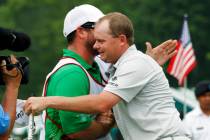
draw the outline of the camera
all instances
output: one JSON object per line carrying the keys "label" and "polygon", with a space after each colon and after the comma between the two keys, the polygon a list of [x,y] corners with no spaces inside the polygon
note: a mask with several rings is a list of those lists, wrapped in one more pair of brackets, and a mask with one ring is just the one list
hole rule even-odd
{"label": "camera", "polygon": [[[4,59],[6,62],[6,69],[9,70],[13,69],[15,67],[19,69],[22,75],[21,84],[27,84],[29,80],[29,62],[30,62],[28,57],[17,57],[15,58],[19,61],[15,64],[13,64],[12,65],[10,56],[0,56],[0,61],[1,63]],[[5,84],[3,80],[2,73],[0,73],[0,85],[4,85]]]}
{"label": "camera", "polygon": [[[30,37],[24,33],[20,32],[17,32],[9,29],[1,28],[0,26],[0,50],[8,49],[9,50],[13,51],[18,52],[26,50],[30,46],[31,42]],[[4,59],[6,62],[6,66],[7,70],[10,70],[14,68],[14,67],[18,68],[21,72],[22,76],[21,84],[27,84],[29,80],[29,58],[24,56],[18,57],[15,58],[19,61],[15,64],[12,64],[11,62],[11,58],[8,56],[0,56],[0,61],[1,63]],[[0,85],[4,85],[5,84],[3,80],[2,74],[0,71]]]}

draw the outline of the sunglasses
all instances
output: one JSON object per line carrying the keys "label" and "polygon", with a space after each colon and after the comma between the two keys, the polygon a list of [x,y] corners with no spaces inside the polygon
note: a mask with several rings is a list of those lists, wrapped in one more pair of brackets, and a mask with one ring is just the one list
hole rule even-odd
{"label": "sunglasses", "polygon": [[80,26],[87,29],[94,29],[95,25],[95,22],[87,22],[82,25]]}

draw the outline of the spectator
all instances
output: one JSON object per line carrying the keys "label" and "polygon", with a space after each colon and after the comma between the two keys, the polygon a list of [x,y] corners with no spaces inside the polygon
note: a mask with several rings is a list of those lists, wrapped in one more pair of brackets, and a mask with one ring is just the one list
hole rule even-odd
{"label": "spectator", "polygon": [[210,140],[210,101],[210,81],[202,81],[198,83],[195,88],[195,95],[198,102],[199,103],[197,107],[186,115],[183,121],[186,125],[189,131],[192,136],[192,140]]}
{"label": "spectator", "polygon": [[[1,68],[0,66],[1,72],[2,76],[3,74],[3,79],[5,83],[5,91],[3,100],[1,105],[0,106],[0,139],[3,140],[7,140],[13,127],[16,117],[16,102],[18,94],[18,92],[22,76],[20,70],[16,67],[15,67],[11,70],[7,70],[6,67],[6,62],[3,60],[1,63]],[[12,64],[14,64],[18,61],[16,59],[12,54],[11,59]]]}

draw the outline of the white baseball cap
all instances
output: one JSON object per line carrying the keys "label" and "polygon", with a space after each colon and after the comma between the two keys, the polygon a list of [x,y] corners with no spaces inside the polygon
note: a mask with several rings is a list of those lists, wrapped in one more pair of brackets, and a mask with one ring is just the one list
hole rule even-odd
{"label": "white baseball cap", "polygon": [[104,16],[104,15],[99,9],[94,6],[87,4],[82,4],[84,5],[77,6],[75,7],[67,13],[67,14],[64,21],[64,26],[63,31],[64,37],[66,37],[72,32],[82,25],[88,22],[97,22],[99,19],[100,18]]}

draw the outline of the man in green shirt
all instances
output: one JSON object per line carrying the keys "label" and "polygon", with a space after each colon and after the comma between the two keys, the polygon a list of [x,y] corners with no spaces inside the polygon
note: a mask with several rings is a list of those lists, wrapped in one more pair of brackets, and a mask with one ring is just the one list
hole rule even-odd
{"label": "man in green shirt", "polygon": [[[92,65],[91,65],[86,62],[81,56],[71,50],[65,49],[63,51],[63,56],[62,60],[71,59],[69,58],[75,59],[78,63],[82,64],[79,66],[76,64],[68,64],[63,66],[50,76],[50,78],[48,82],[46,96],[59,96],[72,97],[85,95],[89,94],[90,90],[90,82],[88,77],[84,69],[96,80],[100,83],[102,80],[99,68],[95,61]],[[80,131],[84,130],[92,125],[91,123],[93,119],[92,115],[66,111],[62,110],[51,109],[47,109],[46,126],[46,139],[60,139],[63,135],[63,137],[67,134],[73,134]],[[89,135],[84,137],[85,138],[86,138],[91,135],[87,134]],[[92,138],[93,134],[91,134]],[[80,67],[82,66],[83,68]],[[97,126],[95,123],[94,124]]]}
{"label": "man in green shirt", "polygon": [[[44,96],[59,96],[72,97],[86,95],[93,92],[98,93],[104,88],[105,82],[102,77],[98,64],[94,60],[94,55],[95,53],[92,48],[94,43],[93,30],[94,21],[95,23],[98,19],[103,16],[103,13],[96,8],[90,5],[84,5],[75,8],[68,13],[64,22],[64,36],[67,37],[68,43],[68,48],[63,50],[63,56],[50,74],[47,76],[44,88]],[[100,122],[100,114],[93,116],[93,115],[54,109],[47,109],[46,114],[45,139],[54,139],[56,140],[69,138],[88,139],[95,139],[103,136],[108,133],[109,129],[113,126],[114,120],[112,117],[112,113],[109,112],[107,117],[110,118],[105,123]],[[69,15],[73,21],[78,19],[77,14],[85,15],[86,19],[80,19],[85,20],[84,25],[82,22],[80,25],[73,28],[74,24],[68,23]],[[102,138],[105,140],[111,140],[111,136],[109,135]],[[87,10],[88,7],[88,13],[83,10]],[[89,16],[93,16],[94,15],[93,19]],[[84,13],[79,13],[82,11]]]}

